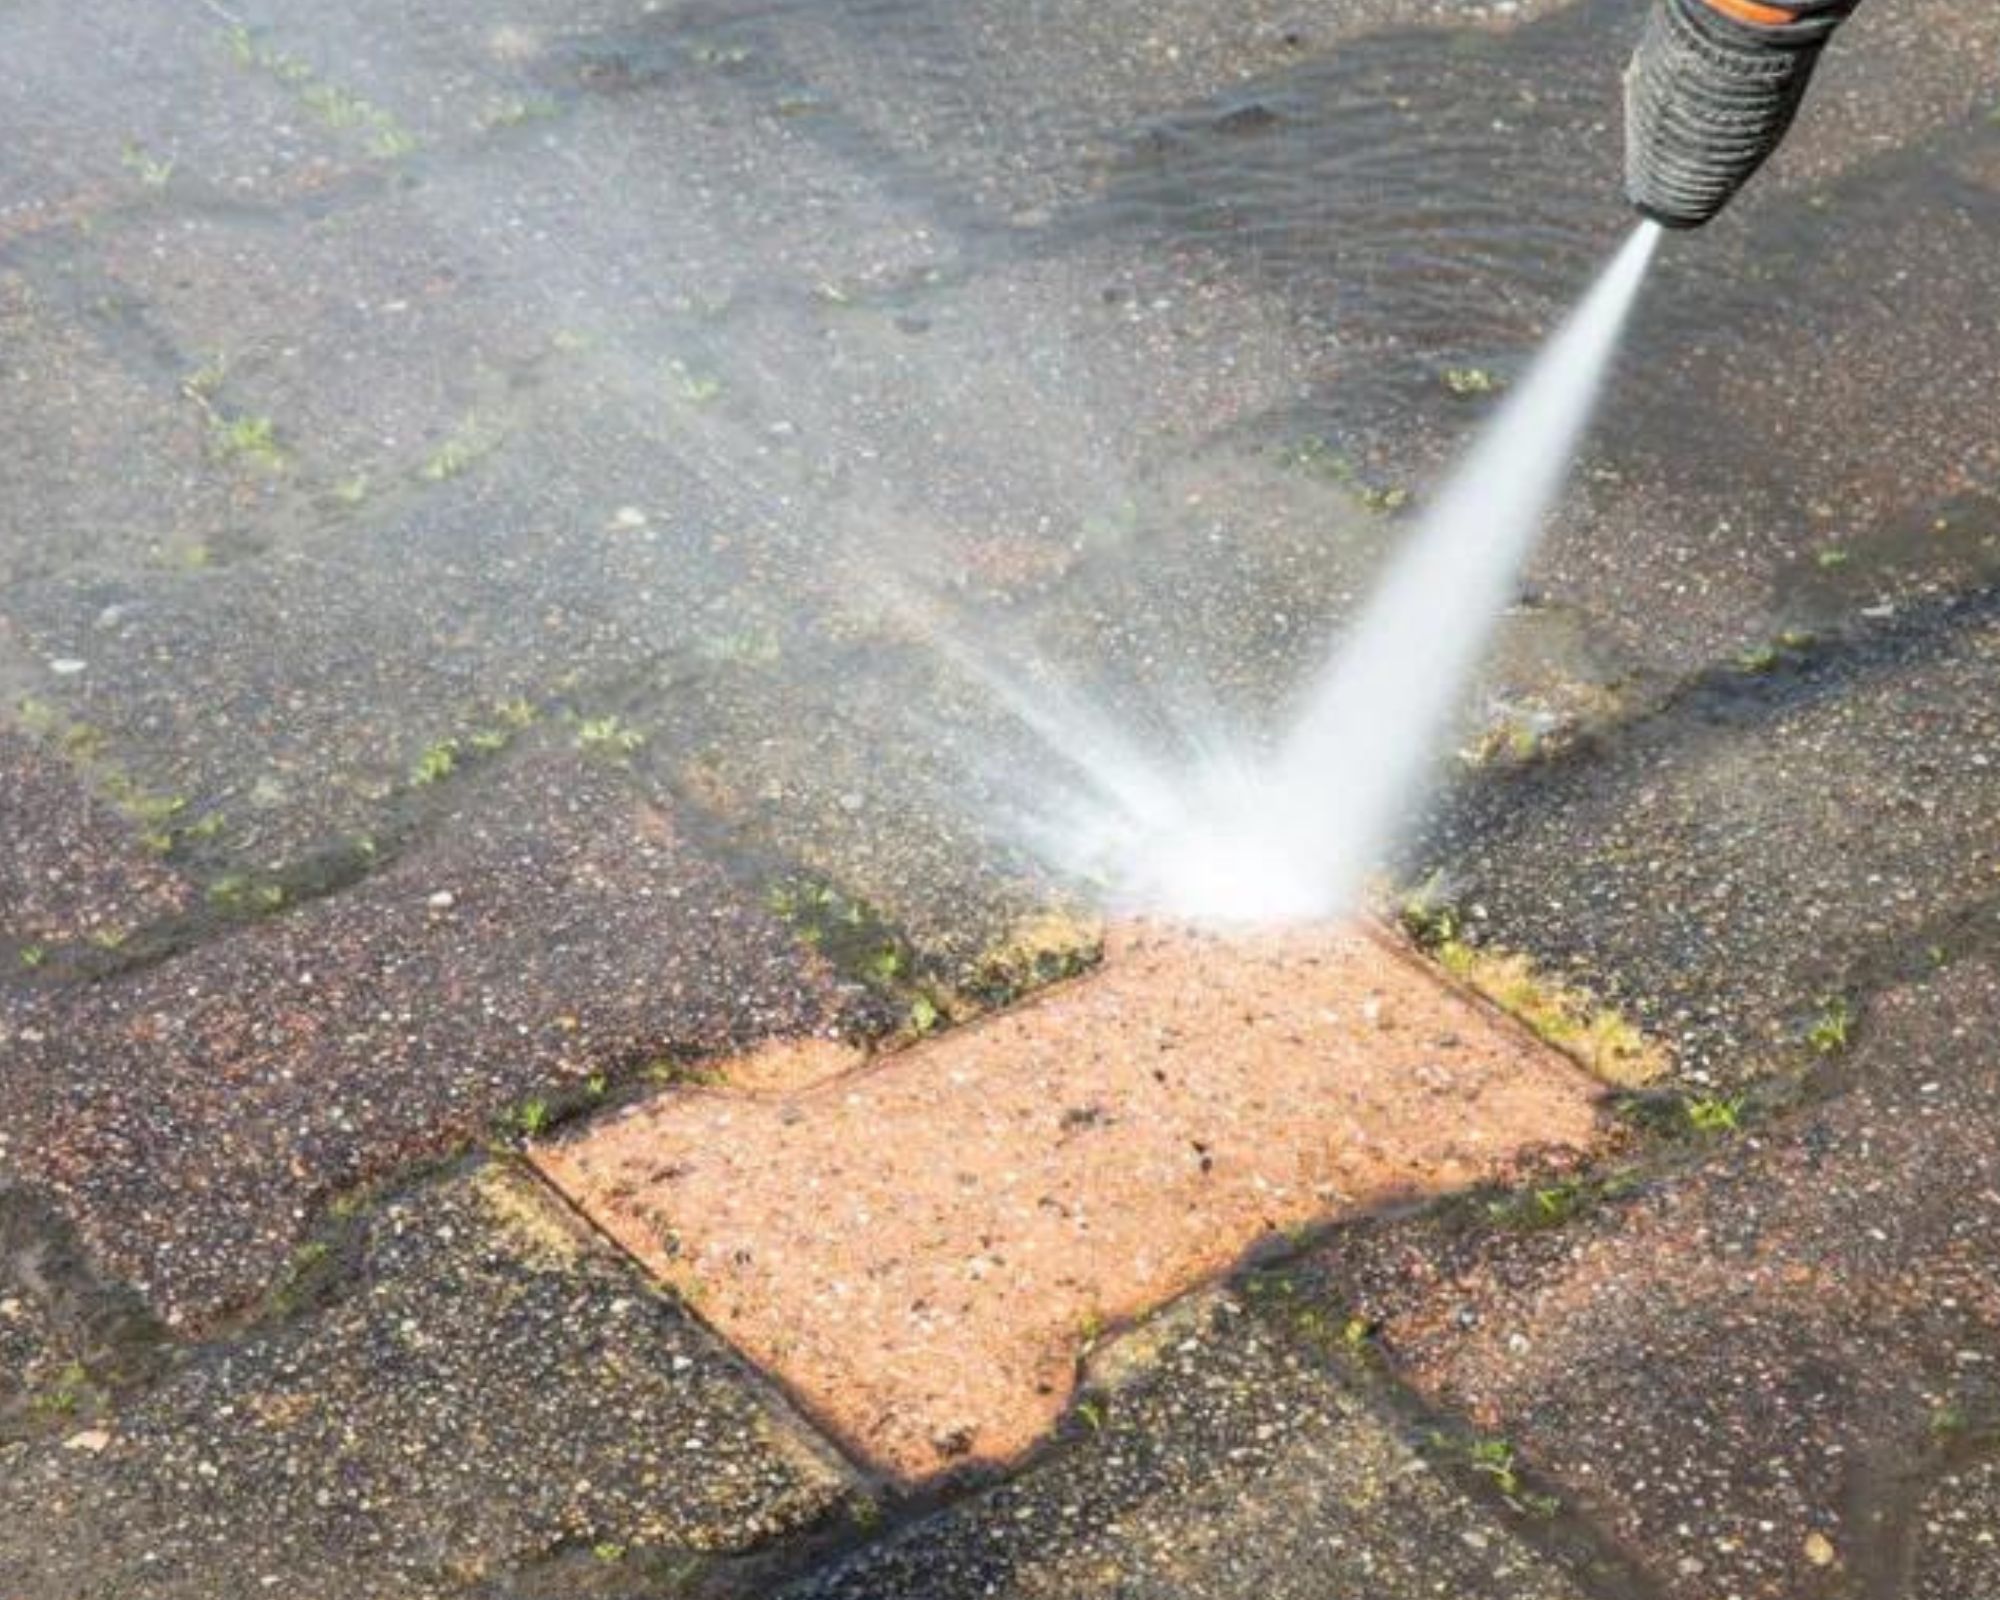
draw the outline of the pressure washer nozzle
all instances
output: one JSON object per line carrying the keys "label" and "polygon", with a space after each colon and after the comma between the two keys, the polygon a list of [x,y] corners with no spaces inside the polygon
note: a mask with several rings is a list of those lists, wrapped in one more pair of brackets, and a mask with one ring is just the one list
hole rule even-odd
{"label": "pressure washer nozzle", "polygon": [[1652,0],[1641,37],[1626,73],[1626,191],[1631,203],[1644,215],[1672,229],[1697,227],[1714,217],[1777,147],[1790,126],[1828,36],[1852,10],[1856,0]]}

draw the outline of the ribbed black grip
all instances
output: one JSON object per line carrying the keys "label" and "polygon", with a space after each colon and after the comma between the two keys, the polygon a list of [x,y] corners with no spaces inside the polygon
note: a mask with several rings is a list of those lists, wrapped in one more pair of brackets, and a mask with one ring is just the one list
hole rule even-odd
{"label": "ribbed black grip", "polygon": [[1779,144],[1790,125],[1827,38],[1856,0],[1795,0],[1777,5],[1791,20],[1769,24],[1741,21],[1712,8],[1705,0],[1652,0],[1641,38],[1626,74],[1626,190],[1639,212],[1675,229],[1699,226],[1717,214]]}

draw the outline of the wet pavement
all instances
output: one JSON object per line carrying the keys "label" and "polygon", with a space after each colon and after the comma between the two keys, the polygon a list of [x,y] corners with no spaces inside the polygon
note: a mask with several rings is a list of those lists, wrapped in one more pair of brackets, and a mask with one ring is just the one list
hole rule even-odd
{"label": "wet pavement", "polygon": [[1251,1294],[1196,1297],[1100,1355],[1089,1368],[1090,1390],[1062,1456],[1020,1481],[973,1496],[782,1591],[788,1600],[950,1596],[1230,1597],[1253,1594],[1298,1598],[1358,1592],[1404,1600],[1435,1594],[1575,1600],[1580,1578],[1623,1579],[1617,1560],[1581,1547],[1554,1561],[1520,1538],[1508,1508],[1483,1506],[1453,1481],[1482,1441],[1436,1442],[1372,1402],[1367,1381],[1324,1330],[1302,1331]]}
{"label": "wet pavement", "polygon": [[838,1463],[756,1373],[517,1171],[518,1143],[777,1040],[866,1054],[996,1007],[1095,960],[1092,939],[1005,821],[1065,772],[966,662],[1083,683],[1142,735],[1198,692],[1234,718],[1268,712],[1358,597],[1430,482],[1619,235],[1616,75],[1635,17],[1621,4],[805,4],[528,0],[517,7],[188,3],[107,17],[31,0],[0,25],[0,1279],[0,1594],[58,1595],[831,1593],[1324,1593],[1343,1584],[1501,1595],[1971,1597],[1996,1579],[1993,1082],[2000,464],[1987,415],[2000,358],[2000,133],[1993,11],[1926,0],[1860,8],[1788,147],[1738,208],[1663,253],[1613,394],[1473,708],[1452,786],[1403,865],[1438,960],[1550,1030],[1555,993],[1616,1003],[1670,1062],[1600,1161],[1331,1232],[1182,1324],[1141,1319],[1120,1369],[1004,1481],[909,1499]]}
{"label": "wet pavement", "polygon": [[839,980],[767,908],[701,858],[667,815],[632,794],[622,773],[569,753],[505,758],[465,784],[479,797],[445,805],[390,863],[364,855],[355,882],[325,891],[245,874],[210,883],[205,908],[226,921],[208,933],[163,932],[156,948],[141,934],[98,957],[97,972],[36,969],[0,1027],[15,1077],[0,1152],[18,1178],[64,1203],[96,1250],[169,1321],[196,1331],[255,1301],[330,1199],[485,1138],[526,1134],[631,1082],[673,1074],[771,1035],[805,1036],[850,1026]]}
{"label": "wet pavement", "polygon": [[565,1560],[625,1566],[657,1583],[835,1515],[854,1486],[836,1458],[749,1384],[737,1361],[529,1180],[489,1166],[420,1185],[352,1222],[288,1283],[282,1308],[254,1334],[223,1346],[184,1348],[143,1396],[10,1450],[1,1487],[0,1578],[10,1594],[198,1596],[263,1593],[400,1596],[458,1591]]}
{"label": "wet pavement", "polygon": [[1991,959],[1945,960],[1940,971],[1880,996],[1864,1043],[1809,1105],[1784,1118],[1717,1131],[1701,1160],[1630,1167],[1615,1191],[1579,1199],[1562,1227],[1538,1235],[1511,1212],[1389,1225],[1333,1244],[1315,1292],[1365,1321],[1389,1360],[1427,1396],[1515,1443],[1578,1507],[1640,1556],[1668,1593],[1904,1593],[1929,1557],[1923,1501],[1956,1458],[1993,1444],[2000,1316],[1990,1255],[2000,1214],[1994,1151],[2000,1077],[1983,1048],[2000,995]]}

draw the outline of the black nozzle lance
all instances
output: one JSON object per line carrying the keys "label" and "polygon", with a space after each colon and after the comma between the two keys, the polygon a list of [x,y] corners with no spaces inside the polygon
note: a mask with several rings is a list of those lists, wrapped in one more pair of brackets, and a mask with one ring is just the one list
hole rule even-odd
{"label": "black nozzle lance", "polygon": [[1789,128],[1826,41],[1857,0],[1652,0],[1642,34],[1626,74],[1626,195],[1639,212],[1672,229],[1698,227],[1718,213],[1780,143]]}

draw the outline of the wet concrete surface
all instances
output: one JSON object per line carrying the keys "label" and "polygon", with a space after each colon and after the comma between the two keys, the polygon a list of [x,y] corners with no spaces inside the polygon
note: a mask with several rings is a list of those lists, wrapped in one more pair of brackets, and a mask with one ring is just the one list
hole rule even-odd
{"label": "wet concrete surface", "polygon": [[[511,1535],[469,1508],[541,1447],[495,1436],[461,1475],[393,1470],[396,1446],[302,1446],[301,1473],[389,1474],[380,1547],[288,1504],[247,1454],[207,1456],[241,1493],[178,1486],[194,1470],[47,1441],[63,1432],[192,1439],[196,1415],[292,1338],[363,1396],[384,1341],[339,1345],[362,1300],[250,1313],[333,1206],[509,1118],[565,1115],[648,1070],[776,1034],[892,1030],[1071,967],[994,968],[996,950],[1055,893],[997,818],[1062,769],[933,638],[1095,685],[1140,730],[1198,681],[1229,716],[1267,711],[1313,655],[1491,400],[1452,391],[1450,368],[1508,380],[1617,236],[1616,76],[1634,20],[1627,5],[965,5],[879,0],[758,8],[585,0],[410,9],[370,0],[326,14],[226,3],[103,17],[33,2],[0,17],[0,722],[0,1181],[8,1182],[0,1341],[12,1591],[129,1594],[148,1537],[188,1595],[324,1580],[338,1548],[353,1592],[623,1593],[685,1581],[594,1555],[551,1500]],[[1676,1051],[1678,1092],[1793,1120],[1655,1156],[1639,1200],[1497,1245],[1465,1242],[1447,1211],[1333,1251],[1381,1319],[1389,1363],[1452,1407],[1519,1422],[1521,1453],[1645,1569],[1575,1576],[1584,1593],[1973,1594],[1990,1585],[1991,1430],[1934,1310],[1910,1342],[1768,1270],[1742,1308],[1688,1236],[1741,1221],[1858,1302],[1951,1294],[1971,1331],[1992,1247],[1926,1203],[1933,1149],[1968,1207],[1982,1190],[1984,954],[1992,949],[1994,455],[1986,394],[2000,357],[2000,155],[1992,9],[1919,1],[1860,8],[1787,149],[1737,209],[1665,252],[1604,419],[1473,711],[1463,782],[1409,865],[1438,879],[1462,938],[1514,949],[1618,1002]],[[1099,1560],[1113,1516],[1072,1486],[1123,1467],[1064,1445],[1001,1489],[885,1544],[914,1593],[1013,1581],[1021,1592],[1313,1592],[1405,1571],[1538,1592],[1460,1561],[1461,1479],[1401,1473],[1374,1393],[1250,1493],[1254,1399],[1194,1431],[1136,1405],[1128,1438],[1157,1440],[1141,1524],[1200,1553]],[[1511,1377],[1478,1296],[1585,1294],[1599,1230],[1627,1241],[1633,1294],[1666,1329],[1549,1311],[1552,1356]],[[671,1474],[605,1513],[602,1542],[772,1544],[778,1569],[811,1562],[794,1517],[716,1501],[716,1534],[648,1522],[698,1490]],[[466,1309],[446,1367],[395,1367],[402,1417],[465,1418],[459,1382],[533,1360]],[[1424,1493],[1327,1499],[1336,1439]],[[1201,1394],[1203,1368],[1271,1377],[1224,1329],[1199,1341],[1167,1387]],[[1464,1326],[1418,1291],[1481,1259]],[[1000,1519],[1031,1530],[994,1569],[968,1555]],[[1895,1214],[1887,1256],[1869,1255],[1868,1183]],[[1799,1442],[1773,1466],[1749,1443],[1770,1421]],[[640,1384],[680,1347],[636,1341]],[[414,1256],[382,1281],[452,1279]],[[70,1550],[37,1539],[57,1503]]]}
{"label": "wet concrete surface", "polygon": [[190,949],[137,950],[133,969],[19,992],[0,1023],[11,1066],[0,1163],[64,1204],[94,1248],[172,1323],[196,1329],[254,1301],[330,1198],[476,1139],[538,1131],[549,1118],[651,1072],[671,1072],[772,1036],[839,1032],[848,1019],[840,980],[747,890],[720,874],[615,768],[574,753],[528,754],[461,777],[465,792],[441,805],[422,844],[337,892],[289,904],[311,887],[251,877],[210,887],[210,907],[240,920]]}
{"label": "wet concrete surface", "polygon": [[734,1358],[587,1233],[532,1179],[489,1165],[427,1183],[353,1218],[293,1282],[296,1309],[237,1344],[187,1350],[142,1400],[42,1441],[0,1447],[0,1580],[10,1595],[183,1597],[217,1600],[271,1593],[397,1597],[460,1593],[577,1553],[612,1552],[636,1582],[654,1582],[833,1514],[851,1485],[839,1463],[765,1400]]}
{"label": "wet concrete surface", "polygon": [[90,794],[65,761],[16,734],[0,734],[0,812],[8,821],[0,843],[0,941],[13,973],[37,970],[54,946],[114,938],[141,925],[185,911],[193,896],[190,885],[147,852],[144,834],[158,838],[173,817],[146,815],[135,830],[129,813],[148,810],[143,796],[122,793],[128,816]]}
{"label": "wet concrete surface", "polygon": [[1994,948],[2000,869],[1994,818],[2000,803],[2000,633],[1983,596],[1959,604],[1911,603],[1843,635],[1819,637],[1726,664],[1660,713],[1605,744],[1469,794],[1416,859],[1439,866],[1475,937],[1528,947],[1554,968],[1626,1006],[1647,1029],[1675,1046],[1679,1069],[1690,1083],[1743,1083],[1813,1056],[1812,1032],[1832,1008],[1854,1011],[1862,1029],[1867,991],[1941,957]]}
{"label": "wet concrete surface", "polygon": [[1989,1461],[1969,1469],[1943,1474],[1920,1508],[1920,1548],[1909,1593],[1923,1600],[1943,1600],[1950,1596],[1985,1593],[2000,1585],[2000,1464]]}
{"label": "wet concrete surface", "polygon": [[1508,1213],[1387,1225],[1339,1241],[1323,1260],[1330,1303],[1365,1319],[1395,1365],[1432,1398],[1511,1440],[1583,1510],[1629,1545],[1672,1594],[1903,1594],[1922,1567],[1967,1557],[1947,1541],[1927,1557],[1936,1511],[1918,1509],[1954,1455],[1992,1443],[2000,1306],[1994,1295],[1996,1073],[1985,1049],[2000,993],[1991,956],[1969,958],[1879,996],[1866,1043],[1828,1072],[1821,1099],[1783,1118],[1715,1135],[1694,1158],[1629,1174],[1617,1193],[1581,1203],[1552,1227],[1524,1233]]}
{"label": "wet concrete surface", "polygon": [[1357,1592],[1399,1599],[1440,1593],[1519,1600],[1568,1600],[1583,1593],[1565,1565],[1540,1553],[1518,1535],[1519,1513],[1468,1499],[1342,1371],[1340,1361],[1243,1297],[1200,1296],[1099,1356],[1066,1449],[1017,1482],[976,1496],[782,1592],[790,1600],[886,1600],[894,1596],[1127,1597],[1317,1596]]}

